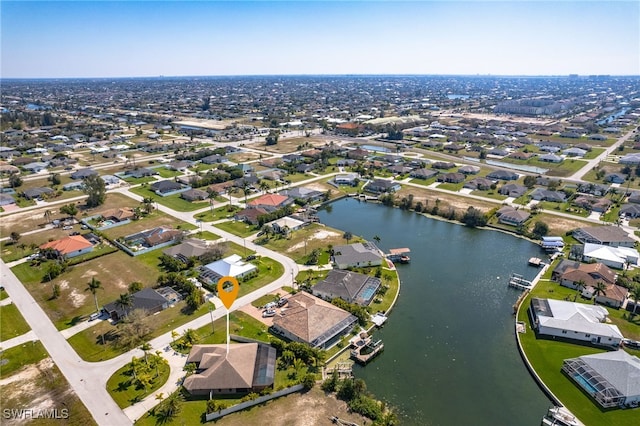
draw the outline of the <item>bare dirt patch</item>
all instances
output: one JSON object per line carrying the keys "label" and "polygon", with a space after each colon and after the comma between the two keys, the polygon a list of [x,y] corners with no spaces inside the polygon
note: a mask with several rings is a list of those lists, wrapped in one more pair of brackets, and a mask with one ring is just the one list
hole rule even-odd
{"label": "bare dirt patch", "polygon": [[[320,240],[324,240],[331,237],[337,237],[341,234],[331,231],[323,230],[318,230],[307,239],[311,240],[315,239]],[[288,248],[286,252],[292,252],[296,250],[305,246],[305,242],[302,241]]]}
{"label": "bare dirt patch", "polygon": [[332,395],[325,395],[323,391],[316,386],[311,391],[304,393],[297,393],[271,401],[262,406],[258,406],[246,411],[232,414],[216,421],[216,425],[223,426],[261,426],[265,424],[265,419],[277,420],[274,424],[284,426],[315,426],[336,424],[331,421],[332,416],[361,425],[368,424],[372,421],[359,415],[349,412],[346,403],[337,399]]}

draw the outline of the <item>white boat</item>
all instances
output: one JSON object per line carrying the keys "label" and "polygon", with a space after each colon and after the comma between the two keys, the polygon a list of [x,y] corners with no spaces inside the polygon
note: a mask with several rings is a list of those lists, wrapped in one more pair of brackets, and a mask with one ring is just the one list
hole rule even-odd
{"label": "white boat", "polygon": [[541,425],[544,426],[580,426],[583,424],[578,421],[576,417],[571,414],[565,407],[554,406],[548,410],[547,414],[543,417]]}

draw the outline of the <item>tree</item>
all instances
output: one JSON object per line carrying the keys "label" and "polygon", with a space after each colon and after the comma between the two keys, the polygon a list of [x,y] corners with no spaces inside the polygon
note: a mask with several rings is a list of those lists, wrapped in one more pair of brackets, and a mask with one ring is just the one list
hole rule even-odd
{"label": "tree", "polygon": [[11,188],[15,188],[20,187],[23,183],[23,181],[19,174],[20,173],[12,173],[9,177],[8,181]]}
{"label": "tree", "polygon": [[479,210],[471,206],[470,206],[465,213],[462,218],[462,222],[467,226],[473,228],[479,226],[485,226],[487,222],[486,216]]}
{"label": "tree", "polygon": [[579,295],[586,287],[586,284],[584,280],[580,279],[574,283],[577,291]]}
{"label": "tree", "polygon": [[52,214],[51,210],[45,210],[44,217],[47,222],[50,223],[52,222]]}
{"label": "tree", "polygon": [[88,195],[86,203],[87,207],[91,208],[96,207],[103,204],[105,200],[106,196],[106,190],[105,183],[99,175],[94,175],[86,177],[83,181],[84,183],[83,192]]}
{"label": "tree", "polygon": [[594,291],[594,304],[596,303],[596,299],[598,296],[602,296],[606,295],[606,286],[602,281],[598,281],[595,286]]}
{"label": "tree", "polygon": [[49,178],[49,179],[54,186],[59,185],[61,184],[61,180],[60,175],[59,173],[52,173]]}
{"label": "tree", "polygon": [[215,198],[216,197],[220,194],[217,191],[213,190],[209,190],[208,192],[208,196],[210,204],[210,210],[213,215],[214,206],[214,202]]}
{"label": "tree", "polygon": [[97,298],[97,292],[99,289],[103,289],[103,288],[100,281],[96,280],[97,279],[93,276],[91,280],[87,285],[87,286],[84,291],[89,291],[92,293],[96,307],[96,312],[99,312],[99,306]]}
{"label": "tree", "polygon": [[78,213],[78,211],[77,206],[73,203],[68,203],[70,204],[63,205],[60,209],[60,213],[66,214],[70,217],[76,218],[75,217]]}
{"label": "tree", "polygon": [[167,423],[174,419],[180,414],[184,400],[184,397],[179,388],[158,405],[155,412],[157,417],[160,424]]}
{"label": "tree", "polygon": [[534,176],[528,175],[524,177],[523,185],[530,189],[534,186],[536,182],[536,178]]}
{"label": "tree", "polygon": [[13,230],[10,234],[10,239],[12,243],[12,244],[16,244],[19,240],[21,237],[21,236],[18,232],[14,231]]}
{"label": "tree", "polygon": [[634,308],[633,312],[634,316],[636,314],[636,310],[638,306],[640,303],[640,285],[635,284],[630,290],[630,296],[633,298],[634,302]]}
{"label": "tree", "polygon": [[122,293],[116,301],[115,304],[124,311],[126,317],[127,316],[127,312],[130,307],[132,307],[133,303],[133,299],[130,293]]}
{"label": "tree", "polygon": [[268,146],[272,145],[276,145],[278,141],[280,135],[279,131],[271,129],[267,137],[265,139],[265,144]]}
{"label": "tree", "polygon": [[146,197],[142,199],[143,209],[146,214],[150,214],[153,210],[153,206],[154,200],[152,197]]}
{"label": "tree", "polygon": [[143,289],[143,285],[141,282],[135,281],[131,283],[130,283],[128,287],[128,292],[131,294],[135,293]]}
{"label": "tree", "polygon": [[380,243],[381,239],[378,235],[375,235],[373,238],[374,241],[378,244]]}
{"label": "tree", "polygon": [[534,228],[532,232],[532,235],[536,238],[540,238],[543,236],[547,235],[548,231],[549,233],[549,228],[547,224],[539,221],[535,223]]}
{"label": "tree", "polygon": [[151,344],[148,342],[144,342],[140,347],[140,348],[144,353],[145,362],[147,365],[148,366],[149,365],[148,360],[148,350],[149,352],[152,348]]}
{"label": "tree", "polygon": [[343,234],[343,238],[349,243],[349,241],[353,238],[353,234],[349,231],[347,231]]}

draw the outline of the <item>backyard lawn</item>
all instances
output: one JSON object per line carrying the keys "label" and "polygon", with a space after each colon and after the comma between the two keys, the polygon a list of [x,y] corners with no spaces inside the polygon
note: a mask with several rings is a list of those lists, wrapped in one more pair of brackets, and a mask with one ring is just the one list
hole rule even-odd
{"label": "backyard lawn", "polygon": [[209,206],[209,201],[205,200],[196,202],[191,202],[181,198],[181,194],[176,194],[165,196],[159,196],[147,186],[141,186],[139,187],[131,188],[129,191],[145,198],[152,198],[154,202],[156,202],[174,210],[182,212],[195,211]]}
{"label": "backyard lawn", "polygon": [[5,378],[26,365],[34,364],[49,356],[43,345],[38,341],[31,341],[18,346],[0,351],[0,378]]}

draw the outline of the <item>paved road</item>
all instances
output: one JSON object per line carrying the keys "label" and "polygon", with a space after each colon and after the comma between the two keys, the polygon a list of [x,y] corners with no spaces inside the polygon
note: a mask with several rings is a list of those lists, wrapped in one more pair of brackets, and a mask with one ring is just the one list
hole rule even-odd
{"label": "paved road", "polygon": [[120,426],[131,424],[130,420],[115,403],[105,388],[106,381],[96,380],[91,371],[86,370],[87,363],[82,360],[55,327],[46,314],[5,263],[0,259],[0,271],[5,289],[37,337],[42,343],[74,391],[82,401],[99,425]]}

